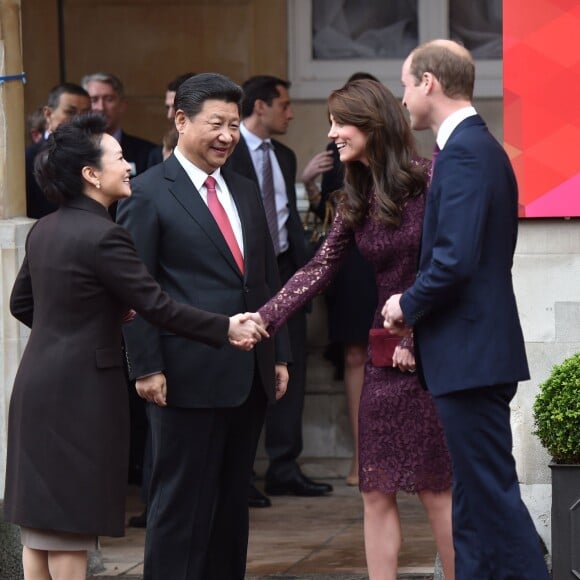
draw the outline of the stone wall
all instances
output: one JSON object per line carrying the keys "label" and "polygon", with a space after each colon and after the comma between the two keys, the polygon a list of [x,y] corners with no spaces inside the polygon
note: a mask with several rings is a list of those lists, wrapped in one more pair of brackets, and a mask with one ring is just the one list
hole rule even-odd
{"label": "stone wall", "polygon": [[522,384],[513,403],[512,423],[514,435],[514,450],[522,487],[522,493],[535,521],[538,531],[550,550],[551,544],[550,534],[551,478],[549,467],[550,458],[533,433],[534,429],[532,406],[540,384],[546,379],[553,366],[580,349],[580,224],[578,220],[525,220],[520,223],[520,232],[513,272],[515,286],[531,372],[531,380]]}
{"label": "stone wall", "polygon": [[26,218],[13,218],[5,220],[0,220],[0,270],[1,274],[0,283],[0,350],[0,475],[0,499],[4,497],[4,476],[6,463],[7,424],[9,400],[16,371],[29,334],[27,329],[20,324],[9,313],[9,298],[13,283],[24,256],[24,245],[27,234],[34,220]]}

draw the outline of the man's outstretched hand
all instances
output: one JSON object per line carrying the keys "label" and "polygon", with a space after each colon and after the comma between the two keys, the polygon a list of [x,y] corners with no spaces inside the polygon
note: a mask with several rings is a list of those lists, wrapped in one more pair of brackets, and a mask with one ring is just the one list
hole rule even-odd
{"label": "man's outstretched hand", "polygon": [[[237,348],[249,351],[255,346],[255,344],[264,338],[268,338],[269,336],[264,327],[258,314],[248,313],[244,313],[230,317],[230,324],[228,334],[229,342]],[[256,321],[258,316],[259,322]]]}

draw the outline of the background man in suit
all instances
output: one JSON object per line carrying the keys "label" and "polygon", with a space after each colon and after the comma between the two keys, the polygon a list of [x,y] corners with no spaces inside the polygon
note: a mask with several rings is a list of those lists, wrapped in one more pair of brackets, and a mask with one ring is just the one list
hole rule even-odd
{"label": "background man in suit", "polygon": [[512,283],[511,270],[517,235],[517,186],[509,158],[471,105],[476,70],[470,52],[450,40],[435,40],[420,46],[408,56],[402,68],[403,102],[409,112],[413,129],[433,129],[439,150],[427,199],[418,277],[412,287],[388,300],[383,310],[386,327],[401,334],[413,326],[418,369],[434,398],[445,431],[453,464],[453,529],[456,554],[456,576],[457,580],[525,578],[529,580],[546,580],[548,576],[533,523],[521,499],[512,448],[509,404],[516,391],[518,381],[530,378]]}
{"label": "background man in suit", "polygon": [[[175,110],[174,105],[175,95],[178,88],[185,80],[195,75],[195,73],[187,73],[180,75],[168,83],[165,94],[164,102],[169,131],[175,131],[174,119],[175,117]],[[161,162],[166,158],[165,143],[152,149],[149,155],[148,164],[148,168]],[[169,134],[166,131],[166,136]]]}
{"label": "background man in suit", "polygon": [[47,199],[38,185],[34,176],[34,160],[42,147],[48,135],[64,122],[70,121],[76,115],[89,111],[91,107],[89,94],[81,86],[71,83],[64,83],[56,86],[49,93],[46,104],[43,108],[46,125],[46,131],[40,140],[27,147],[25,151],[25,164],[27,211],[27,217],[38,219],[56,210],[57,206]]}
{"label": "background man in suit", "polygon": [[[231,168],[254,181],[261,191],[276,252],[281,281],[285,283],[306,261],[303,227],[297,210],[295,185],[296,173],[296,157],[293,151],[272,137],[285,134],[293,116],[288,91],[290,82],[275,77],[263,75],[250,78],[243,85],[241,138],[228,163]],[[306,376],[306,312],[302,311],[289,320],[288,325],[293,359],[287,396],[269,410],[266,419],[265,443],[270,462],[266,475],[265,492],[272,495],[292,494],[306,496],[317,496],[333,491],[329,484],[312,481],[302,473],[296,461],[302,450],[302,421]],[[249,500],[251,507],[267,507],[271,502],[251,484]],[[270,185],[264,183],[264,162],[268,163],[266,180]]]}
{"label": "background man in suit", "polygon": [[46,120],[42,106],[27,115],[26,122],[28,138],[31,144],[37,143],[43,139],[46,131],[47,125]]}
{"label": "background man in suit", "polygon": [[[153,472],[150,484],[144,575],[145,580],[232,580],[244,578],[248,533],[248,485],[267,402],[284,395],[288,378],[286,365],[291,356],[287,336],[264,341],[252,353],[237,351],[227,346],[218,351],[160,332],[137,317],[124,331],[131,367],[139,394],[156,404],[148,407],[153,447]],[[208,73],[189,78],[177,89],[175,123],[180,137],[173,155],[132,181],[132,197],[120,204],[118,221],[132,233],[139,255],[166,292],[182,301],[218,313],[254,311],[279,289],[277,266],[259,193],[252,182],[232,171],[220,170],[239,140],[240,87],[222,75]]]}
{"label": "background man in suit", "polygon": [[81,83],[83,87],[90,95],[92,109],[103,113],[107,121],[107,132],[118,140],[123,150],[124,156],[131,166],[131,175],[135,176],[142,172],[148,167],[147,163],[150,152],[156,144],[142,138],[130,135],[123,131],[121,127],[123,117],[127,107],[127,100],[125,96],[124,87],[120,79],[111,73],[94,73],[83,77]]}

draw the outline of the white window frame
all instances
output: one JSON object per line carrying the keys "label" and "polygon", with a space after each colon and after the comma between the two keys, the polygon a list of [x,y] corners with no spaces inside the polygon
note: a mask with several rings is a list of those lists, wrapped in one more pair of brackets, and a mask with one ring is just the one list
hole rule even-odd
{"label": "white window frame", "polygon": [[[312,55],[312,0],[288,0],[288,21],[289,79],[292,83],[292,99],[326,99],[332,90],[342,86],[347,78],[356,71],[364,71],[373,74],[389,87],[396,96],[402,96],[402,88],[400,79],[402,60],[394,59],[377,59],[313,60]],[[418,0],[419,43],[436,38],[449,38],[449,0]],[[503,95],[502,78],[502,60],[477,60],[476,73],[475,98],[499,98]]]}

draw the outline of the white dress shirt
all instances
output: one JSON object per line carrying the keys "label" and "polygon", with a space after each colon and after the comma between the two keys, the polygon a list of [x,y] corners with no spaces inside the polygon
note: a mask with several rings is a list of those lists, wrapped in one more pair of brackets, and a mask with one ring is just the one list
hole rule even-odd
{"label": "white dress shirt", "polygon": [[459,109],[451,114],[444,120],[439,129],[436,140],[437,144],[442,151],[444,146],[454,130],[462,121],[477,114],[477,112],[474,107],[470,106]]}
{"label": "white dress shirt", "polygon": [[[226,183],[221,174],[220,167],[210,174],[216,181],[216,194],[226,213],[243,257],[244,253],[243,236],[241,222],[236,206],[232,198]],[[207,189],[205,184],[208,174],[196,166],[183,155],[178,146],[174,149],[174,154],[177,160],[184,169],[196,189],[204,202],[207,206]]]}
{"label": "white dress shirt", "polygon": [[[273,149],[272,147],[269,152],[272,169],[272,173],[274,185],[276,210],[277,215],[278,231],[280,254],[289,249],[288,234],[286,223],[289,216],[288,199],[284,177]],[[260,191],[262,191],[263,166],[263,151],[260,147],[263,141],[271,142],[270,138],[263,140],[247,129],[243,123],[240,124],[240,131],[246,142],[260,185]]]}

